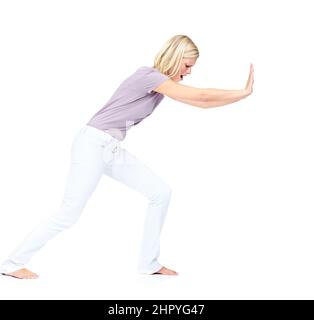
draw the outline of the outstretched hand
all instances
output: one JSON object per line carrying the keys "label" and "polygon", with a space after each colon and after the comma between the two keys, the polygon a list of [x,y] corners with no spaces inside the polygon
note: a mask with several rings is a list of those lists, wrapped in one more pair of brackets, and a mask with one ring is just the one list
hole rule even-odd
{"label": "outstretched hand", "polygon": [[250,66],[250,71],[248,79],[246,84],[245,91],[247,95],[247,96],[251,94],[252,94],[253,90],[254,76],[254,68],[252,63]]}

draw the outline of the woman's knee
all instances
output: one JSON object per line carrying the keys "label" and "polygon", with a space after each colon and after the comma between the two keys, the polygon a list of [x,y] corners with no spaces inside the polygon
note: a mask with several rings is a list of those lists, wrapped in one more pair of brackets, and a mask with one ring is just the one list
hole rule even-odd
{"label": "woman's knee", "polygon": [[54,227],[60,231],[72,227],[79,219],[81,215],[84,205],[80,204],[71,204],[63,202],[63,204],[58,212],[52,216],[50,221],[54,226]]}
{"label": "woman's knee", "polygon": [[166,202],[170,200],[172,193],[172,189],[169,185],[165,184],[160,184],[154,191],[150,198],[150,200],[154,201],[155,202]]}
{"label": "woman's knee", "polygon": [[58,231],[62,231],[71,227],[78,221],[78,217],[52,217],[50,220],[50,224],[52,224],[54,229],[55,229]]}

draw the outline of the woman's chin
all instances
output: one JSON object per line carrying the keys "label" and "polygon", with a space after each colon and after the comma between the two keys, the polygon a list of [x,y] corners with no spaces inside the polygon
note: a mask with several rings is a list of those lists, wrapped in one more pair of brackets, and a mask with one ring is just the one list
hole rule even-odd
{"label": "woman's chin", "polygon": [[170,79],[174,80],[172,81],[179,82],[183,80],[181,77],[174,77]]}

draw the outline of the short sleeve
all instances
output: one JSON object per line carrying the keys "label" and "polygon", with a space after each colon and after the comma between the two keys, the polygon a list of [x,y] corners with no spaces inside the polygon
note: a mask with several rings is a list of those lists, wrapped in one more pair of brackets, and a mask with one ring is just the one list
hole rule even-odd
{"label": "short sleeve", "polygon": [[169,77],[161,73],[156,69],[147,67],[144,72],[142,80],[143,82],[142,84],[144,89],[146,93],[150,93],[156,88],[160,85],[167,80],[169,80]]}

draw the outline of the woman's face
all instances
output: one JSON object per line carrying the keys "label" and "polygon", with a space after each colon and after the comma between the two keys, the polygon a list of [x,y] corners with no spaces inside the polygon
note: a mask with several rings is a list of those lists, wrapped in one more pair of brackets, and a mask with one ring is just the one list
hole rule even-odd
{"label": "woman's face", "polygon": [[197,58],[183,58],[179,72],[173,77],[172,76],[172,80],[178,82],[183,80],[183,77],[191,73],[191,68],[195,65]]}

